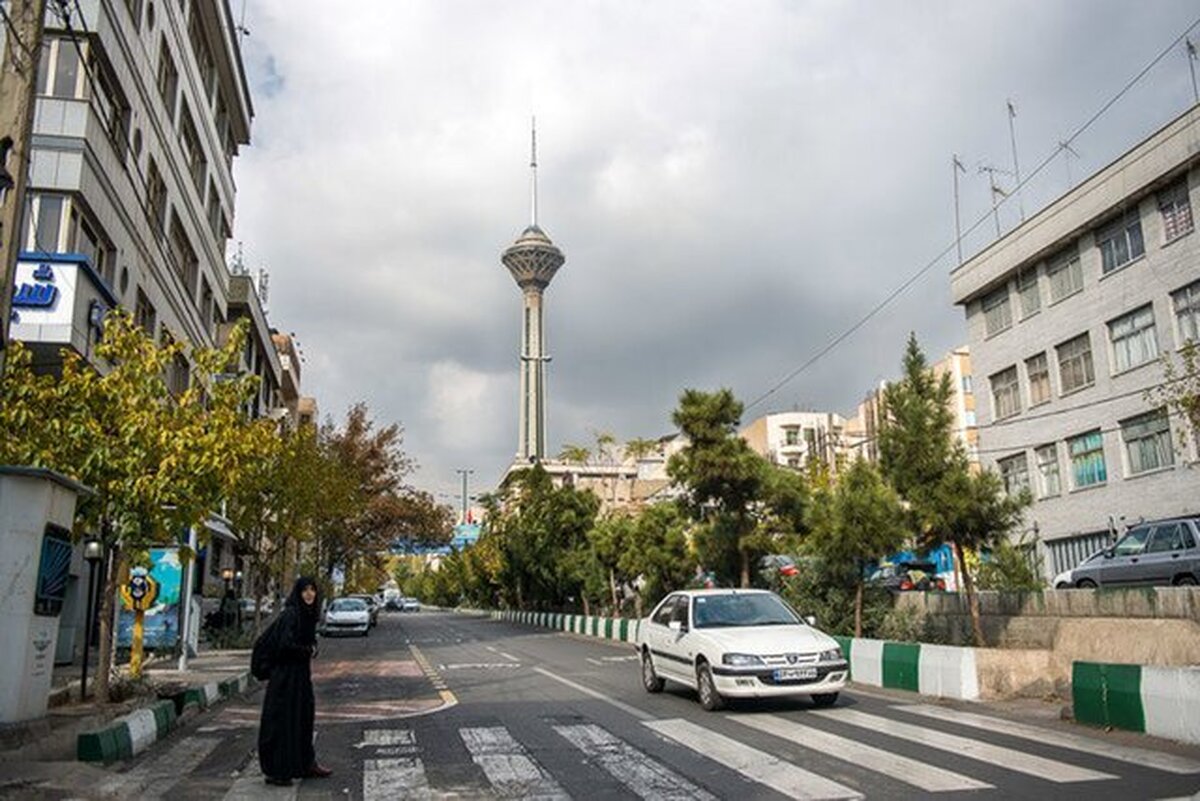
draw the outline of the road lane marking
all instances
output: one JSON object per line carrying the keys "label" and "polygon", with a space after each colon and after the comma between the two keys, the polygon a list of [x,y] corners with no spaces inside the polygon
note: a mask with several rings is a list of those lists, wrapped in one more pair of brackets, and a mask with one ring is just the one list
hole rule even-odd
{"label": "road lane marking", "polygon": [[404,729],[369,729],[364,731],[363,740],[352,747],[359,749],[366,747],[397,746],[415,746],[415,734],[412,730]]}
{"label": "road lane marking", "polygon": [[644,711],[602,693],[555,674],[542,668],[532,668],[535,672],[554,680],[593,698],[603,701],[642,721],[652,720],[654,716]]}
{"label": "road lane marking", "polygon": [[602,666],[605,664],[601,660],[588,657],[586,661],[594,665]]}
{"label": "road lane marking", "polygon": [[409,648],[416,662],[429,679],[443,702],[443,708],[448,708],[457,705],[457,699],[438,672],[434,669],[418,646],[410,643]]}
{"label": "road lane marking", "polygon": [[475,762],[501,797],[526,799],[535,798],[541,801],[570,801],[570,797],[558,784],[503,727],[471,727],[459,729],[459,734]]}
{"label": "road lane marking", "polygon": [[640,798],[658,801],[716,801],[715,797],[637,749],[595,724],[554,726],[555,731],[570,742],[590,760],[595,762]]}
{"label": "road lane marking", "polygon": [[827,799],[860,799],[864,796],[856,790],[811,772],[764,752],[686,720],[677,719],[644,721],[643,725],[713,761],[717,762],[756,782],[767,786],[791,798],[815,801]]}
{"label": "road lane marking", "polygon": [[479,670],[519,668],[521,664],[516,664],[509,662],[503,662],[501,663],[442,663],[437,666],[439,670],[467,670],[474,669]]}
{"label": "road lane marking", "polygon": [[365,760],[363,764],[363,789],[362,794],[364,801],[393,801],[393,799],[431,799],[432,795],[424,770],[423,761],[414,757],[401,757],[397,758],[373,759]]}
{"label": "road lane marking", "polygon": [[916,786],[930,792],[939,792],[990,789],[993,785],[841,736],[805,725],[774,715],[728,715],[728,719],[799,745],[888,776],[899,781]]}
{"label": "road lane marking", "polygon": [[1057,783],[1081,782],[1117,778],[1111,774],[1075,766],[1070,764],[1026,753],[1013,749],[887,718],[847,709],[811,710],[809,714],[925,745],[937,749],[989,763],[995,766],[1033,776]]}
{"label": "road lane marking", "polygon": [[898,710],[1042,743],[1178,774],[1200,773],[1200,761],[1180,756],[1142,748],[1117,744],[1075,733],[1049,729],[1000,718],[923,704],[893,706]]}
{"label": "road lane marking", "polygon": [[512,655],[505,652],[499,652],[500,656],[512,662],[519,662],[519,659],[515,656]]}
{"label": "road lane marking", "polygon": [[101,796],[137,796],[150,788],[156,793],[164,793],[192,771],[223,741],[219,738],[190,736],[173,745],[169,750],[145,762],[132,770],[101,782],[97,789]]}

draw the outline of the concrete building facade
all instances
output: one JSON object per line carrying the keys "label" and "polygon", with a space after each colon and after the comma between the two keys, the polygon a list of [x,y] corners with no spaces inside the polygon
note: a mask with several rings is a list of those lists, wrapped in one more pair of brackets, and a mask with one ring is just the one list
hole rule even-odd
{"label": "concrete building facade", "polygon": [[1200,106],[1193,107],[967,262],[952,274],[953,299],[965,312],[979,402],[979,443],[983,466],[998,470],[1010,490],[1028,487],[1036,500],[1026,516],[1026,531],[1042,541],[1047,576],[1072,567],[1128,523],[1170,515],[1200,513],[1200,477],[1195,436],[1151,394],[1163,381],[1162,355],[1171,356],[1200,330],[1200,247],[1192,213],[1200,180]]}
{"label": "concrete building facade", "polygon": [[846,420],[836,413],[794,411],[773,413],[757,418],[741,430],[740,435],[754,451],[778,465],[799,470],[805,468],[813,459],[820,459],[836,469],[845,451],[844,433]]}

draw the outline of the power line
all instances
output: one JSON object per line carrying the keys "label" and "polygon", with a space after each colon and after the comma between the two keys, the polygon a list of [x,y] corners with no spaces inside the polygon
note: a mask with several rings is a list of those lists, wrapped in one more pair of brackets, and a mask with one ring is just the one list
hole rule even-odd
{"label": "power line", "polygon": [[[815,354],[745,406],[747,412],[777,392],[859,330],[946,257],[957,245],[953,241],[944,248],[933,258],[875,305],[860,319],[822,348]],[[1200,23],[1199,17],[1156,56],[1068,137],[1064,140],[1015,186],[1014,191],[995,204],[997,208],[1005,203],[1038,175],[1066,148],[1082,135],[1152,69],[1189,35]],[[988,220],[992,213],[990,209],[968,227],[964,235],[970,235]]]}

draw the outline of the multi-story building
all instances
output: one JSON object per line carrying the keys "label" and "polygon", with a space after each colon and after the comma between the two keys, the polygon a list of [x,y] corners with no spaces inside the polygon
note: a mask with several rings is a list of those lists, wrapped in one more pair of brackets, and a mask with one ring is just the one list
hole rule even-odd
{"label": "multi-story building", "polygon": [[1198,456],[1195,438],[1184,435],[1183,422],[1152,395],[1165,379],[1160,358],[1200,335],[1200,242],[1194,230],[1193,201],[1200,179],[1200,107],[1196,105],[959,267],[952,275],[953,300],[964,308],[977,383],[986,400],[978,405],[980,455],[984,466],[998,470],[1010,491],[1028,487],[1036,500],[1026,516],[1027,529],[1044,543],[1048,576],[1067,568],[1105,544],[1122,523],[1200,511],[1200,473],[1193,469]]}
{"label": "multi-story building", "polygon": [[934,375],[939,378],[943,375],[949,375],[953,392],[950,403],[953,416],[953,432],[955,437],[964,448],[972,464],[977,465],[979,461],[978,446],[978,425],[970,350],[968,346],[962,346],[953,350],[931,366]]}
{"label": "multi-story building", "polygon": [[836,469],[844,450],[844,433],[846,420],[834,413],[793,411],[772,413],[757,418],[741,430],[740,435],[754,451],[777,465],[803,470],[813,459],[818,459]]}

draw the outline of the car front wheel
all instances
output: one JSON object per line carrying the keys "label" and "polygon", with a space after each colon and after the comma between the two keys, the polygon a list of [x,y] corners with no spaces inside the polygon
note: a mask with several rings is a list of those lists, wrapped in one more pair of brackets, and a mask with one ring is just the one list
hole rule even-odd
{"label": "car front wheel", "polygon": [[649,693],[658,693],[662,691],[665,683],[663,679],[658,676],[653,666],[651,655],[648,650],[644,650],[642,656],[641,664],[643,687]]}
{"label": "car front wheel", "polygon": [[1177,578],[1174,583],[1177,586],[1197,586],[1197,581],[1195,577],[1190,575],[1185,575]]}
{"label": "car front wheel", "polygon": [[725,700],[716,689],[710,666],[706,663],[701,663],[697,669],[697,683],[700,705],[707,711],[717,711],[725,707]]}
{"label": "car front wheel", "polygon": [[833,706],[836,702],[839,696],[838,692],[824,693],[813,694],[811,698],[814,705],[819,708],[824,708]]}

